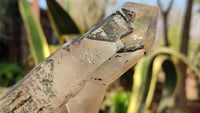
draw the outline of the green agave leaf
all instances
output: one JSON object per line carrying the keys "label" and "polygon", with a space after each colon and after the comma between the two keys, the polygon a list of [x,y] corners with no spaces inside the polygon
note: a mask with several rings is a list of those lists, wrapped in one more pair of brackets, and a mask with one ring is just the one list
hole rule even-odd
{"label": "green agave leaf", "polygon": [[155,54],[157,55],[145,57],[142,61],[138,63],[135,70],[134,79],[133,90],[131,98],[131,101],[129,106],[128,113],[143,113],[147,109],[148,109],[151,103],[155,89],[156,85],[158,72],[163,68],[163,70],[165,73],[166,78],[165,85],[164,90],[163,88],[163,93],[159,108],[158,109],[158,113],[160,113],[168,106],[176,91],[178,79],[177,74],[178,74],[177,70],[178,70],[175,65],[170,59],[169,55],[159,55]]}
{"label": "green agave leaf", "polygon": [[63,44],[65,40],[64,41],[63,35],[72,34],[84,34],[83,30],[81,30],[81,29],[70,16],[55,0],[46,0],[48,8],[49,15],[51,22],[56,34],[56,36],[58,40],[61,45]]}
{"label": "green agave leaf", "polygon": [[20,13],[24,22],[25,27],[28,37],[28,41],[30,48],[32,54],[34,59],[35,64],[37,64],[50,55],[50,54],[47,42],[41,27],[39,23],[34,16],[30,5],[27,0],[19,0],[18,2]]}
{"label": "green agave leaf", "polygon": [[171,55],[171,56],[176,58],[177,59],[178,59],[186,64],[188,67],[189,68],[196,73],[197,76],[200,77],[200,70],[195,66],[193,66],[195,65],[191,63],[185,56],[180,53],[179,53],[174,50],[164,47],[159,49],[158,49],[151,54],[151,56],[154,56],[160,54],[167,54]]}
{"label": "green agave leaf", "polygon": [[198,69],[192,64],[189,61],[186,57],[179,53],[171,49],[167,48],[161,48],[151,53],[152,54],[144,58],[139,62],[138,63],[135,69],[134,79],[133,90],[131,97],[131,99],[128,110],[128,113],[137,113],[150,112],[146,110],[149,108],[149,107],[151,103],[154,93],[156,85],[157,78],[158,72],[162,69],[165,74],[165,84],[162,95],[162,98],[159,105],[157,113],[162,113],[174,98],[177,91],[176,90],[178,86],[179,88],[180,78],[179,79],[180,75],[179,69],[177,65],[178,64],[174,62],[174,58],[181,60],[183,62],[188,65],[188,67],[192,70],[200,77],[200,73]]}
{"label": "green agave leaf", "polygon": [[140,60],[137,64],[135,68],[135,72],[133,78],[134,82],[133,83],[133,88],[131,96],[130,105],[129,103],[128,113],[143,113],[144,108],[145,106],[147,95],[149,90],[147,89],[150,87],[146,87],[150,85],[150,82],[152,74],[152,62],[149,61],[152,60],[148,57],[144,57],[144,58]]}
{"label": "green agave leaf", "polygon": [[[167,108],[169,104],[173,99],[175,93],[178,86],[178,83],[180,79],[180,73],[178,67],[175,63],[173,63],[169,57],[167,59],[167,56],[165,60],[165,58],[161,58],[157,60],[163,61],[162,64],[162,68],[165,73],[165,85],[162,93],[162,97],[160,102],[159,104],[158,111],[156,112],[160,113],[163,113],[166,108]],[[166,56],[162,56],[160,57],[164,57]],[[159,61],[158,62],[159,64]]]}
{"label": "green agave leaf", "polygon": [[144,108],[148,109],[151,103],[155,89],[156,85],[157,77],[158,74],[161,69],[164,71],[165,75],[165,85],[162,93],[162,97],[158,108],[157,113],[161,113],[168,107],[170,102],[173,101],[173,98],[176,93],[176,90],[178,86],[179,79],[178,79],[180,75],[179,70],[176,64],[172,61],[170,56],[166,54],[165,55],[161,54],[154,58],[153,65],[153,75],[151,80],[150,89],[148,95],[148,97],[146,103],[146,107]]}

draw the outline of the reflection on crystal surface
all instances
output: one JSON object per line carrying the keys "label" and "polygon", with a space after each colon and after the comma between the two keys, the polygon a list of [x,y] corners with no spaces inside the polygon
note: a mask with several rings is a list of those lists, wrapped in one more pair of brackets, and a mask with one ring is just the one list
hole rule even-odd
{"label": "reflection on crystal surface", "polygon": [[[100,105],[105,93],[106,89],[112,82],[118,78],[131,67],[136,64],[139,59],[143,57],[147,50],[149,50],[154,40],[157,18],[158,9],[156,7],[133,3],[126,3],[124,6],[108,17],[87,33],[71,43],[66,44],[38,65],[21,81],[14,87],[10,91],[7,95],[0,100],[0,112],[3,112],[2,109],[7,110],[7,107],[13,107],[10,112],[19,112],[25,109],[29,112],[37,112],[42,110],[40,109],[47,110],[41,112],[56,112],[61,113],[62,109],[64,109],[69,113],[97,113]],[[26,95],[31,98],[31,101],[23,101],[23,104],[30,105],[30,109],[27,109],[25,105],[17,108],[15,107],[22,104],[20,100],[25,98],[21,95]],[[31,106],[33,102],[37,104],[37,110]],[[53,95],[53,99],[48,97]],[[44,105],[48,108],[43,109]],[[17,92],[19,95],[15,96]],[[17,106],[11,105],[14,104]]]}
{"label": "reflection on crystal surface", "polygon": [[[88,65],[92,65],[90,73],[84,73],[88,71],[80,72],[85,75],[82,78],[86,77],[87,82],[83,88],[76,97],[75,97],[68,101],[67,107],[70,111],[82,109],[86,109],[85,113],[97,113],[100,104],[106,91],[106,87],[118,78],[139,60],[150,48],[154,40],[156,27],[157,19],[158,8],[151,6],[133,3],[126,3],[123,7],[118,10],[108,17],[88,33],[87,39],[94,41],[89,44],[90,49],[97,49],[96,53],[99,57],[97,59],[93,59],[86,65],[85,63],[84,69]],[[106,53],[107,50],[108,52],[107,54],[112,52],[112,56],[111,56],[105,60],[106,56],[101,55]],[[92,56],[92,52],[91,55],[87,54],[87,55],[84,54],[84,59],[92,59],[89,56]],[[74,101],[78,101],[81,106],[74,107]],[[93,67],[98,65],[99,63],[101,58],[105,61],[99,65],[95,68]],[[100,47],[96,48],[97,44],[101,45]],[[93,102],[94,100],[91,98],[95,98],[95,105]],[[116,48],[111,51],[110,48]],[[81,101],[87,98],[87,101]],[[104,46],[100,49],[97,48]],[[83,52],[86,53],[87,49]],[[98,61],[93,64],[94,61]],[[82,50],[84,48],[79,48]],[[85,105],[84,107],[81,105]],[[77,78],[80,79],[81,77]]]}
{"label": "reflection on crystal surface", "polygon": [[154,40],[155,36],[156,29],[157,23],[158,9],[157,7],[141,4],[127,2],[123,7],[124,8],[131,11],[135,13],[135,19],[133,23],[133,33],[132,33],[126,38],[122,39],[122,41],[125,45],[125,48],[129,48],[138,44],[144,45],[144,49],[146,49],[148,51]]}

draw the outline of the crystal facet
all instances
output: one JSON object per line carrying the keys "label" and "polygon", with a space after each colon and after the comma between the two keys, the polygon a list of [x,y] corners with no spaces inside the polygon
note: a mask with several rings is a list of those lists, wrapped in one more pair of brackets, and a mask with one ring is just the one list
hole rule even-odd
{"label": "crystal facet", "polygon": [[[158,14],[158,9],[157,7],[141,4],[127,2],[122,8],[123,9],[125,9],[129,12],[133,12],[134,22],[133,19],[130,21],[133,28],[133,32],[127,37],[122,39],[122,41],[125,45],[124,50],[130,50],[132,47],[134,51],[135,47],[136,48],[143,46],[146,51],[148,51],[152,45],[154,41],[156,30]],[[129,13],[125,15],[130,15],[130,13]],[[126,13],[125,11],[124,13]]]}
{"label": "crystal facet", "polygon": [[151,47],[155,37],[157,18],[158,10],[156,7],[133,3],[126,3],[125,5],[104,20],[85,34],[70,43],[65,44],[54,53],[39,64],[26,76],[13,87],[5,96],[0,99],[0,112],[36,112],[47,113],[51,112],[66,113],[97,113],[103,99],[107,87],[137,62]]}

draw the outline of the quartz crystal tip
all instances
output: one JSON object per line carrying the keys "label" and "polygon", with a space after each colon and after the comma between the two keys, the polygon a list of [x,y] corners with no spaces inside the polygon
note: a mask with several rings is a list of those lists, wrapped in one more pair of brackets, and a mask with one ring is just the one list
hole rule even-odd
{"label": "quartz crystal tip", "polygon": [[155,37],[157,23],[158,13],[158,8],[153,6],[135,3],[127,2],[121,7],[112,14],[106,18],[100,23],[89,31],[84,35],[79,38],[75,41],[73,42],[80,42],[85,36],[89,39],[96,40],[100,41],[113,42],[117,44],[117,47],[116,52],[120,53],[121,52],[132,52],[141,49],[145,49],[143,50],[148,51],[151,47],[154,41]]}
{"label": "quartz crystal tip", "polygon": [[143,49],[147,51],[150,49],[153,44],[155,37],[157,24],[158,12],[158,8],[154,6],[147,5],[135,3],[127,2],[118,10],[125,18],[126,20],[132,28],[132,31],[125,37],[121,38],[122,43],[123,41],[124,47],[121,51],[129,52],[134,51],[139,49]]}

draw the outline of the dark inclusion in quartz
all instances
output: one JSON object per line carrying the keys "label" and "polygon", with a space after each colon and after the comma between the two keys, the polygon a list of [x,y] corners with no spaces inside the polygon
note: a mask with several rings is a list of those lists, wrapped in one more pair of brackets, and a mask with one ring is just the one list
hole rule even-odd
{"label": "dark inclusion in quartz", "polygon": [[158,8],[153,6],[146,5],[134,3],[126,3],[123,7],[119,9],[110,16],[109,16],[94,28],[89,31],[85,36],[89,39],[97,40],[101,41],[116,42],[117,40],[121,40],[121,41],[124,45],[124,47],[120,50],[117,52],[130,52],[135,51],[139,49],[144,49],[148,51],[148,50],[152,45],[154,41],[156,31],[157,21]]}

